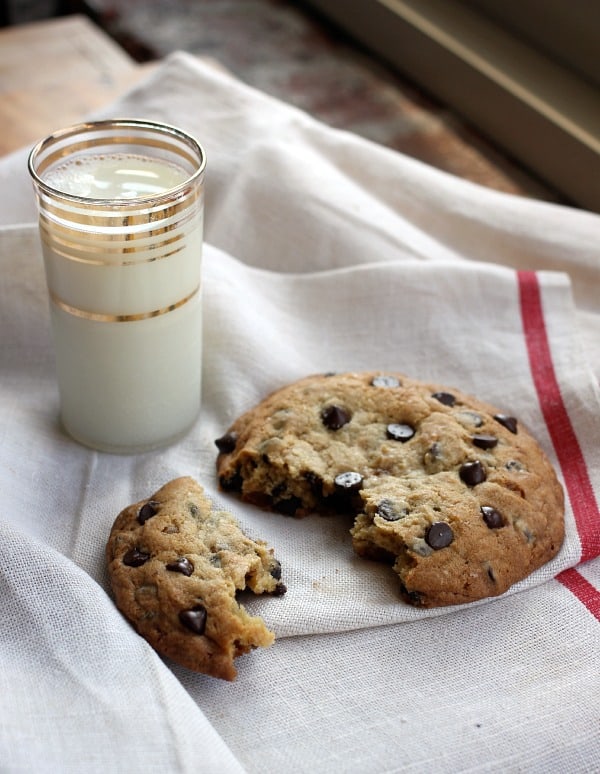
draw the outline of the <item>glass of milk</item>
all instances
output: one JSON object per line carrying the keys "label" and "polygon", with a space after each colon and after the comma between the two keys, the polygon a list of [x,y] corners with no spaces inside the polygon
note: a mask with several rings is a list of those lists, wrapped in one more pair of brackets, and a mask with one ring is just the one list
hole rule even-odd
{"label": "glass of milk", "polygon": [[53,133],[33,147],[28,163],[38,203],[40,232],[49,297],[63,426],[74,439],[92,448],[115,453],[139,453],[173,443],[189,430],[198,417],[201,395],[202,334],[201,271],[205,153],[193,137],[174,127],[146,121],[124,119],[85,123]]}

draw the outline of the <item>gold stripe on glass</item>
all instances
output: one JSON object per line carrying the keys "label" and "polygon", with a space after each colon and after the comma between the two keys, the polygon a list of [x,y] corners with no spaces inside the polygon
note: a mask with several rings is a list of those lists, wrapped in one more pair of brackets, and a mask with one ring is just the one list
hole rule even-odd
{"label": "gold stripe on glass", "polygon": [[131,246],[125,247],[122,243],[115,246],[108,246],[106,242],[99,242],[87,245],[79,241],[58,238],[51,230],[40,229],[40,236],[42,243],[50,249],[54,255],[76,263],[114,268],[124,266],[141,265],[170,257],[183,250],[186,246],[185,240],[188,234],[183,233],[177,234],[163,240],[149,240],[138,246]]}
{"label": "gold stripe on glass", "polygon": [[66,313],[76,317],[96,322],[133,322],[140,321],[161,316],[174,311],[180,308],[190,301],[199,293],[200,284],[189,295],[178,301],[165,307],[150,311],[141,313],[120,315],[114,314],[106,314],[91,312],[75,307],[66,303],[60,299],[54,293],[50,292],[51,301],[59,308]]}
{"label": "gold stripe on glass", "polygon": [[68,224],[76,223],[84,225],[87,231],[92,228],[119,229],[155,224],[160,225],[164,221],[170,223],[175,216],[188,210],[187,218],[194,217],[201,210],[198,205],[194,206],[197,201],[203,199],[203,193],[192,190],[182,192],[181,198],[174,202],[163,202],[145,207],[140,210],[139,200],[123,200],[124,204],[112,204],[112,211],[98,208],[95,200],[90,200],[90,204],[78,202],[77,206],[71,205],[67,207],[55,197],[47,196],[44,200],[44,213]]}

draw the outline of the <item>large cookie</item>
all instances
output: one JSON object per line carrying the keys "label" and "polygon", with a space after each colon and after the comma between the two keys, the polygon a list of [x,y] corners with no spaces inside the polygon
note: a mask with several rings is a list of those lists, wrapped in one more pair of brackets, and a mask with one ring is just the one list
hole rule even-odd
{"label": "large cookie", "polygon": [[227,680],[235,679],[234,658],[257,647],[270,645],[275,637],[260,618],[251,616],[235,599],[236,591],[248,588],[257,594],[268,593],[281,596],[286,590],[281,581],[281,566],[264,542],[252,540],[243,533],[232,515],[213,510],[201,487],[192,478],[184,477],[169,482],[150,497],[126,508],[118,516],[111,531],[106,550],[109,576],[117,606],[136,629],[159,653],[190,669]]}
{"label": "large cookie", "polygon": [[218,447],[217,472],[222,490],[237,492],[246,501],[296,517],[312,512],[347,511],[357,515],[352,531],[354,549],[359,555],[390,562],[400,577],[402,596],[411,604],[426,607],[467,602],[500,594],[556,555],[564,536],[564,495],[551,464],[535,440],[516,419],[460,391],[423,383],[399,374],[371,372],[310,376],[277,391],[239,418],[216,443]]}

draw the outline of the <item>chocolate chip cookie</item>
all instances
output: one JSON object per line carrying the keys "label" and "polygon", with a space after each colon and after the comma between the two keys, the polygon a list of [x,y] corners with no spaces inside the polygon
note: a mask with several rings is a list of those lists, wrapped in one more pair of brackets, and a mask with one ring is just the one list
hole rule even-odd
{"label": "chocolate chip cookie", "polygon": [[425,383],[400,374],[372,372],[310,376],[277,391],[239,418],[218,441],[217,473],[222,490],[238,493],[245,501],[289,515],[302,516],[310,512],[348,512],[356,515],[351,533],[354,548],[358,555],[390,563],[399,576],[402,596],[410,604],[425,607],[463,603],[501,594],[557,554],[564,538],[564,502],[562,488],[544,451],[516,418],[458,390]]}
{"label": "chocolate chip cookie", "polygon": [[244,534],[231,514],[213,509],[199,484],[191,478],[185,477],[169,482],[150,497],[126,508],[119,514],[112,528],[106,549],[109,577],[117,606],[138,632],[161,654],[190,669],[227,680],[236,679],[234,659],[256,647],[271,645],[275,636],[260,618],[251,616],[235,599],[236,591],[248,588],[257,594],[268,593],[278,596],[287,591],[281,580],[281,566],[265,543],[252,540]]}

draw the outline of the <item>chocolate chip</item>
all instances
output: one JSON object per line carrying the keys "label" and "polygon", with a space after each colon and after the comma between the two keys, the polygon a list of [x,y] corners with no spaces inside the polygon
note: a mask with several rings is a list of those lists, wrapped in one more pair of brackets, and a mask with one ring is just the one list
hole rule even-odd
{"label": "chocolate chip", "polygon": [[423,538],[419,538],[415,537],[408,544],[407,542],[407,547],[414,553],[420,556],[426,557],[431,555],[433,549],[429,546]]}
{"label": "chocolate chip", "polygon": [[527,469],[520,461],[516,460],[510,460],[505,464],[505,468],[510,471],[522,472]]}
{"label": "chocolate chip", "polygon": [[396,521],[405,517],[408,512],[406,508],[397,508],[393,501],[389,499],[384,499],[378,504],[375,515],[380,517],[387,521]]}
{"label": "chocolate chip", "polygon": [[123,564],[132,567],[137,567],[146,563],[150,559],[150,554],[136,547],[134,547],[128,551],[123,557]]}
{"label": "chocolate chip", "polygon": [[288,490],[285,482],[280,482],[274,486],[271,491],[271,495],[274,500],[280,499]]}
{"label": "chocolate chip", "polygon": [[474,445],[480,448],[485,449],[489,449],[493,448],[498,444],[498,440],[495,436],[486,434],[476,434],[471,437],[471,439]]}
{"label": "chocolate chip", "polygon": [[494,583],[498,582],[497,581],[493,568],[491,565],[487,564],[486,566],[487,574],[490,580]]}
{"label": "chocolate chip", "polygon": [[491,506],[481,506],[480,509],[483,520],[490,529],[497,529],[503,527],[505,523],[503,516],[498,510]]}
{"label": "chocolate chip", "polygon": [[439,459],[442,455],[442,448],[440,443],[436,441],[432,443],[427,453],[433,459]]}
{"label": "chocolate chip", "polygon": [[405,601],[414,606],[419,606],[423,605],[423,598],[420,592],[413,590],[409,591],[401,581],[400,586],[400,592]]}
{"label": "chocolate chip", "polygon": [[214,441],[220,453],[228,454],[234,451],[237,443],[238,438],[238,434],[232,431],[227,433]]}
{"label": "chocolate chip", "polygon": [[274,502],[274,508],[283,515],[290,516],[295,516],[297,511],[302,506],[302,501],[297,496],[291,496],[291,497],[279,499]]}
{"label": "chocolate chip", "polygon": [[282,596],[287,592],[287,588],[285,584],[280,582],[276,586],[272,593],[273,596]]}
{"label": "chocolate chip", "polygon": [[335,477],[334,482],[337,490],[343,492],[354,492],[359,491],[362,485],[363,478],[362,475],[357,472],[349,471],[340,474]]}
{"label": "chocolate chip", "polygon": [[487,476],[485,470],[480,461],[476,460],[477,461],[467,462],[462,465],[459,470],[459,475],[462,481],[467,485],[472,487],[485,481]]}
{"label": "chocolate chip", "polygon": [[520,519],[515,522],[515,526],[520,530],[526,539],[529,544],[535,542],[535,537],[528,525]]}
{"label": "chocolate chip", "polygon": [[481,416],[474,411],[464,410],[456,415],[458,421],[464,420],[460,423],[465,424],[465,423],[476,427],[481,427],[483,424],[483,420]]}
{"label": "chocolate chip", "polygon": [[194,570],[194,566],[192,562],[185,557],[181,557],[177,559],[177,560],[166,565],[166,569],[169,571],[176,572],[180,573],[188,577],[192,575]]}
{"label": "chocolate chip", "polygon": [[351,418],[350,413],[345,409],[336,405],[332,405],[323,409],[321,413],[321,419],[324,425],[329,429],[334,430],[338,430],[349,422]]}
{"label": "chocolate chip", "polygon": [[142,525],[150,518],[157,514],[160,503],[156,501],[151,500],[142,505],[138,513],[137,520]]}
{"label": "chocolate chip", "polygon": [[281,565],[278,560],[274,560],[270,568],[270,573],[273,578],[280,581],[282,574]]}
{"label": "chocolate chip", "polygon": [[295,516],[297,511],[302,505],[302,500],[298,497],[290,493],[285,483],[281,482],[272,488],[271,497],[271,501],[273,508],[283,515],[291,516]]}
{"label": "chocolate chip", "polygon": [[513,434],[517,434],[517,425],[518,423],[515,417],[502,414],[498,414],[494,416],[494,419],[506,428]]}
{"label": "chocolate chip", "polygon": [[387,426],[386,431],[387,437],[393,440],[396,440],[404,443],[414,436],[415,432],[414,428],[407,424],[392,423]]}
{"label": "chocolate chip", "polygon": [[397,378],[393,376],[389,375],[378,375],[371,380],[371,385],[376,387],[391,388],[395,388],[401,386],[401,381]]}
{"label": "chocolate chip", "polygon": [[434,522],[428,529],[425,536],[425,539],[428,545],[435,550],[441,549],[451,544],[454,536],[451,527],[445,522]]}
{"label": "chocolate chip", "polygon": [[432,397],[439,401],[441,403],[447,406],[454,406],[456,400],[455,396],[450,393],[446,392],[437,392],[432,394]]}
{"label": "chocolate chip", "polygon": [[235,471],[231,476],[227,477],[223,475],[219,478],[219,482],[221,487],[223,491],[228,492],[241,492],[243,484],[243,479],[239,471]]}
{"label": "chocolate chip", "polygon": [[443,459],[444,453],[442,445],[437,441],[432,443],[428,450],[423,454],[423,462],[425,469],[429,472],[436,470],[441,463],[440,461]]}
{"label": "chocolate chip", "polygon": [[203,605],[199,604],[190,609],[181,611],[179,612],[179,619],[182,624],[183,625],[194,633],[200,635],[204,633],[206,625],[207,615],[206,609]]}
{"label": "chocolate chip", "polygon": [[308,483],[310,487],[311,492],[317,497],[321,497],[323,490],[323,482],[320,476],[313,471],[304,471],[303,476]]}

